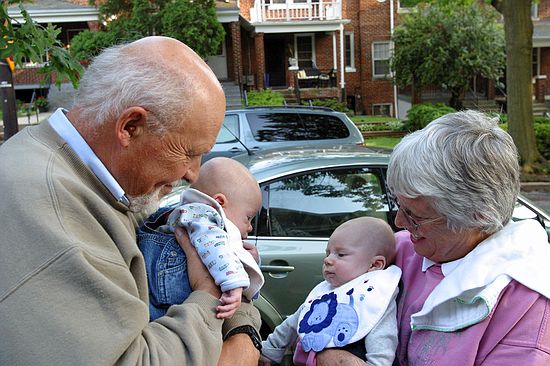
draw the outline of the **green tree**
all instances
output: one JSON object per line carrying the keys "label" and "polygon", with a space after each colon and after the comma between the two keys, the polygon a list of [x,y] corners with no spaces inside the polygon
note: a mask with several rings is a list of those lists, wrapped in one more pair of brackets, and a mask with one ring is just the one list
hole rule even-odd
{"label": "green tree", "polygon": [[224,29],[217,19],[214,0],[174,0],[170,1],[160,0],[155,1],[137,0],[130,1],[108,0],[99,5],[100,23],[105,25],[99,32],[85,31],[75,36],[71,42],[71,49],[77,57],[83,60],[88,60],[104,48],[118,43],[129,42],[145,36],[156,35],[170,36],[184,42],[204,58],[210,55],[217,54],[225,36]]}
{"label": "green tree", "polygon": [[[47,77],[54,72],[57,75],[55,84],[60,85],[62,81],[69,79],[76,88],[79,77],[83,70],[82,65],[74,58],[57,38],[61,30],[49,24],[45,27],[33,21],[27,12],[21,4],[19,5],[24,22],[20,23],[8,16],[7,9],[8,4],[19,3],[19,1],[3,1],[0,11],[1,19],[3,25],[0,29],[0,57],[2,60],[11,56],[16,66],[22,66],[24,58],[36,63],[43,63],[43,56],[47,54],[48,60],[41,70]],[[15,22],[15,26],[11,23]]]}
{"label": "green tree", "polygon": [[448,89],[451,93],[449,105],[456,109],[461,109],[463,96],[473,78],[479,76],[495,81],[502,75],[505,63],[504,32],[502,26],[497,20],[498,13],[490,6],[484,6],[475,1],[461,0],[449,0],[420,4],[409,14],[405,16],[402,24],[395,29],[393,37],[395,49],[391,62],[395,75],[395,82],[402,87],[411,86],[413,90],[413,100],[418,102],[421,89],[429,85],[435,85]]}
{"label": "green tree", "polygon": [[[10,57],[16,66],[22,66],[24,58],[36,63],[43,63],[43,56],[47,54],[47,61],[40,70],[44,75],[44,82],[51,80],[51,74],[56,73],[55,84],[59,87],[64,80],[70,80],[74,87],[77,87],[79,78],[83,70],[82,66],[68,51],[58,39],[59,29],[49,24],[45,27],[34,22],[22,5],[20,1],[3,0],[0,6],[0,20],[2,25],[0,29],[0,61]],[[2,101],[2,115],[4,126],[4,139],[8,139],[18,131],[15,94],[11,70],[4,62],[1,66],[2,81],[6,83],[0,93]],[[9,16],[7,9],[9,5],[19,3],[19,8],[23,17],[24,21],[20,23]]]}
{"label": "green tree", "polygon": [[528,174],[549,170],[549,165],[539,152],[536,143],[533,120],[532,85],[532,46],[533,24],[531,18],[531,0],[495,0],[491,2],[495,8],[503,14],[506,39],[506,77],[508,130],[518,148],[523,173]]}

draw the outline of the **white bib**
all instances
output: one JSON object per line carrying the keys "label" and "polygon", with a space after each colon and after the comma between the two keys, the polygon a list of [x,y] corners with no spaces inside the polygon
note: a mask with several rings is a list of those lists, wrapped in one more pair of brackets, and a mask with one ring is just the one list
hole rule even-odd
{"label": "white bib", "polygon": [[312,290],[306,299],[305,305],[299,315],[298,332],[304,352],[314,351],[318,352],[326,348],[341,347],[364,338],[379,321],[384,314],[390,302],[394,300],[401,275],[401,270],[396,266],[392,265],[386,269],[368,272],[337,288],[333,288],[327,281],[323,281]]}

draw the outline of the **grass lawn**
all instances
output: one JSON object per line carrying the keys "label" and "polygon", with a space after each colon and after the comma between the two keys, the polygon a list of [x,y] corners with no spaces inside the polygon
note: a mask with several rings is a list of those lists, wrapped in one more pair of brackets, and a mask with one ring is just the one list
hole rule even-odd
{"label": "grass lawn", "polygon": [[393,148],[401,139],[401,137],[374,137],[370,138],[366,138],[364,144],[367,146],[382,147]]}

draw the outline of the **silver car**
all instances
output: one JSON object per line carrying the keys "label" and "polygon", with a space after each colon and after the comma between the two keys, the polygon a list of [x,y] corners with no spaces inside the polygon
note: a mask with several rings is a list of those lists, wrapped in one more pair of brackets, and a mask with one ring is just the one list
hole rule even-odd
{"label": "silver car", "polygon": [[[265,277],[265,284],[261,291],[260,298],[254,302],[262,317],[262,336],[266,336],[289,315],[295,312],[312,288],[322,280],[322,264],[328,239],[333,230],[343,222],[358,216],[374,216],[384,219],[396,230],[394,224],[395,212],[386,195],[385,181],[389,155],[368,148],[349,146],[335,147],[298,147],[287,149],[268,150],[251,155],[245,154],[234,157],[248,168],[260,184],[262,195],[262,207],[253,223],[254,228],[247,240],[257,246],[261,256],[261,268]],[[537,220],[550,233],[550,216],[520,195],[514,214],[514,220],[531,219]],[[165,205],[177,202],[177,193],[170,200],[165,201]]]}
{"label": "silver car", "polygon": [[223,125],[217,137],[215,145],[209,153],[203,156],[202,162],[216,156],[232,157],[242,153],[252,153],[259,150],[291,146],[328,143],[338,145],[350,144],[355,145],[362,145],[364,140],[360,131],[347,115],[328,108],[300,106],[286,107],[250,107],[245,109],[231,110],[226,111]]}

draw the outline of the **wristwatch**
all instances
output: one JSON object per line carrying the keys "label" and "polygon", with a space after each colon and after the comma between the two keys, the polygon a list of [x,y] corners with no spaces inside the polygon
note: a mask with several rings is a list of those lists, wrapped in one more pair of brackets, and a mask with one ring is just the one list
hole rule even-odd
{"label": "wristwatch", "polygon": [[224,338],[224,341],[230,337],[236,334],[242,333],[246,334],[250,337],[255,348],[259,350],[261,353],[262,347],[261,339],[255,328],[250,325],[242,325],[244,326],[239,326],[235,328],[234,328],[227,333]]}

